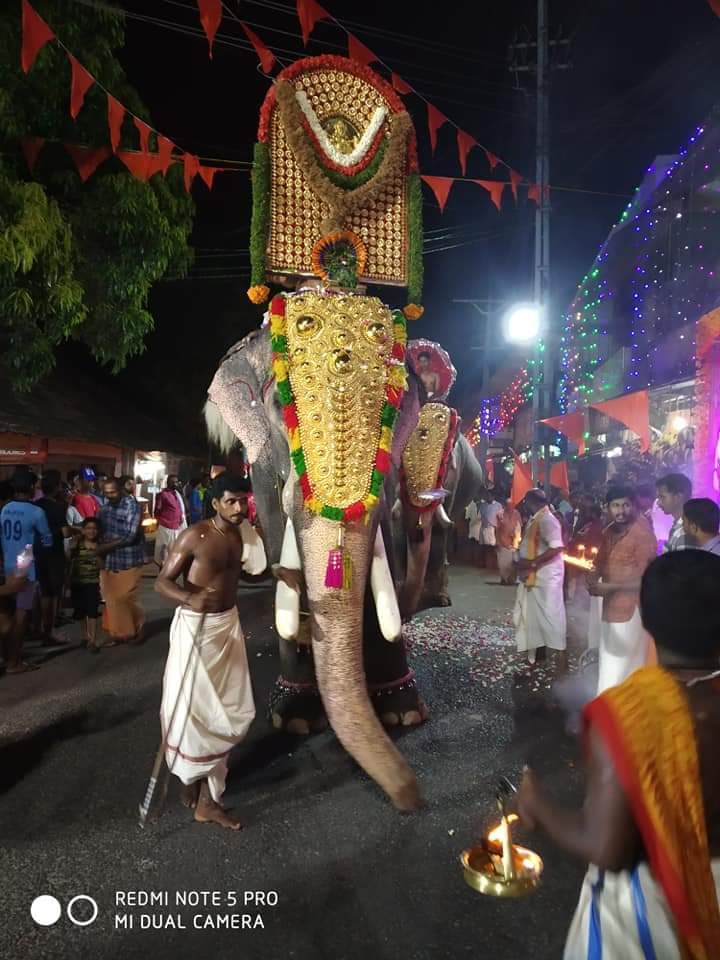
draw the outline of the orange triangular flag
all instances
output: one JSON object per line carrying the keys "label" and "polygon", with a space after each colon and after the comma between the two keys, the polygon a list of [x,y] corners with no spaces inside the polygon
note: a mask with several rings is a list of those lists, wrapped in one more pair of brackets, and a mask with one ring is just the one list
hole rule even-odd
{"label": "orange triangular flag", "polygon": [[38,156],[45,143],[45,138],[31,137],[22,137],[21,145],[28,167],[31,173],[33,172]]}
{"label": "orange triangular flag", "polygon": [[201,25],[202,25],[207,37],[209,45],[209,58],[213,59],[213,43],[222,18],[223,10],[222,0],[197,0],[198,4]]}
{"label": "orange triangular flag", "polygon": [[443,212],[452,186],[454,182],[454,178],[422,175],[422,179],[432,189],[440,208],[440,211]]}
{"label": "orange triangular flag", "polygon": [[98,166],[108,158],[111,154],[110,149],[106,147],[98,148],[90,148],[68,144],[64,144],[65,148],[70,155],[74,162],[81,178],[84,182],[94,173]]}
{"label": "orange triangular flag", "polygon": [[434,153],[437,142],[437,130],[446,123],[448,118],[437,109],[432,104],[428,103],[427,105],[428,125],[432,152]]}
{"label": "orange triangular flag", "polygon": [[117,155],[133,176],[142,181],[147,181],[152,171],[152,163],[153,155],[143,151],[139,152],[131,151],[118,151]]}
{"label": "orange triangular flag", "polygon": [[158,171],[166,174],[168,167],[174,162],[171,158],[173,149],[175,148],[175,144],[163,135],[158,135]]}
{"label": "orange triangular flag", "polygon": [[198,157],[189,153],[185,153],[183,158],[184,170],[184,182],[186,191],[190,193],[190,188],[193,180],[198,173],[200,165]]}
{"label": "orange triangular flag", "polygon": [[210,191],[213,187],[215,174],[225,169],[219,167],[199,165],[198,172],[200,176]]}
{"label": "orange triangular flag", "polygon": [[500,209],[502,196],[506,183],[499,181],[475,180],[474,182],[481,186],[489,192],[492,200],[499,211]]}
{"label": "orange triangular flag", "polygon": [[318,21],[329,18],[330,14],[314,0],[297,0],[297,12],[301,27],[304,46],[307,46],[309,37]]}
{"label": "orange triangular flag", "polygon": [[511,187],[516,204],[517,203],[518,197],[518,187],[522,181],[522,175],[516,171],[511,168],[509,173],[510,179]]}
{"label": "orange triangular flag", "polygon": [[111,144],[113,152],[117,152],[120,141],[122,123],[125,115],[125,107],[109,94],[107,95],[108,107],[108,119]]}
{"label": "orange triangular flag", "polygon": [[276,58],[259,36],[244,23],[240,22],[244,31],[251,43],[258,57],[262,69],[265,74],[270,73],[276,62]]}
{"label": "orange triangular flag", "polygon": [[529,184],[528,189],[527,197],[528,201],[533,201],[537,204],[539,204],[540,198],[540,188],[538,184]]}
{"label": "orange triangular flag", "polygon": [[396,73],[391,73],[391,83],[396,92],[402,95],[407,95],[413,93],[413,89]]}
{"label": "orange triangular flag", "polygon": [[378,60],[377,56],[366,46],[353,35],[348,32],[348,54],[349,58],[366,66]]}
{"label": "orange triangular flag", "polygon": [[72,74],[71,85],[70,114],[73,119],[76,119],[79,112],[83,105],[85,96],[88,90],[95,82],[94,78],[79,62],[72,54],[68,53],[68,57],[71,65]]}
{"label": "orange triangular flag", "polygon": [[46,43],[55,38],[55,35],[48,25],[37,13],[27,0],[22,0],[22,34],[21,63],[22,69],[26,74],[31,69],[40,50],[44,47]]}
{"label": "orange triangular flag", "polygon": [[488,150],[486,149],[485,151],[488,162],[492,171],[497,165],[501,162],[499,157],[498,157]]}
{"label": "orange triangular flag", "polygon": [[139,133],[140,149],[141,153],[148,153],[149,149],[149,135],[152,129],[149,125],[137,117],[133,117],[134,124]]}
{"label": "orange triangular flag", "polygon": [[464,131],[458,129],[457,134],[457,141],[459,161],[463,176],[466,176],[467,161],[467,157],[470,151],[473,147],[478,145],[477,141],[471,136]]}

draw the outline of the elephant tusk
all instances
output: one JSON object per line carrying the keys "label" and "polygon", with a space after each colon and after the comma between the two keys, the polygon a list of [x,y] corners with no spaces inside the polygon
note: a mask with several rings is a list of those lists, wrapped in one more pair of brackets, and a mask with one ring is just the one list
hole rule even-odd
{"label": "elephant tusk", "polygon": [[244,519],[240,526],[240,530],[243,544],[242,559],[242,566],[245,574],[256,576],[263,573],[267,568],[267,558],[263,542],[257,531],[248,520]]}
{"label": "elephant tusk", "polygon": [[[279,580],[276,587],[275,612],[275,625],[280,637],[286,640],[295,640],[299,632],[300,608],[300,597],[298,592],[286,585],[283,581]],[[280,558],[280,565],[289,569],[300,570],[302,566],[292,520],[288,517],[286,523]]]}
{"label": "elephant tusk", "polygon": [[436,514],[438,521],[443,528],[447,529],[453,526],[453,522],[448,515],[443,504],[439,503],[436,509]]}
{"label": "elephant tusk", "polygon": [[375,602],[379,625],[384,638],[392,643],[400,639],[402,628],[402,623],[394,586],[388,563],[386,551],[381,530],[378,525],[373,551],[370,574],[371,588]]}

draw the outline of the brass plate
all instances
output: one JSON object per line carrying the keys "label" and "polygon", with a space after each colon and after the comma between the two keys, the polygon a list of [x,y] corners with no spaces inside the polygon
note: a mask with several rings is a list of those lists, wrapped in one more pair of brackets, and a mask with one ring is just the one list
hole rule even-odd
{"label": "brass plate", "polygon": [[452,421],[450,408],[441,403],[429,402],[422,406],[417,424],[405,448],[402,459],[405,478],[407,496],[411,504],[419,508],[427,506],[427,502],[419,497],[420,493],[437,487],[442,458]]}

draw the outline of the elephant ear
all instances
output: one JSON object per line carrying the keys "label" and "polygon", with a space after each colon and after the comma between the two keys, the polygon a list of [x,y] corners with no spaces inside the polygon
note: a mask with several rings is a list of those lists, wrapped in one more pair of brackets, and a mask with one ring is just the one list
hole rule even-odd
{"label": "elephant ear", "polygon": [[419,382],[417,377],[408,369],[408,386],[402,400],[394,426],[391,455],[393,464],[398,468],[400,467],[403,453],[412,433],[417,425],[420,408]]}
{"label": "elephant ear", "polygon": [[265,355],[269,356],[269,342],[267,332],[261,331],[243,339],[224,356],[209,388],[205,414],[209,436],[223,449],[228,450],[236,440],[240,441],[245,449],[248,460],[251,464],[257,461],[263,448],[270,442],[270,424],[263,402],[262,392],[263,384],[257,371],[262,368]]}

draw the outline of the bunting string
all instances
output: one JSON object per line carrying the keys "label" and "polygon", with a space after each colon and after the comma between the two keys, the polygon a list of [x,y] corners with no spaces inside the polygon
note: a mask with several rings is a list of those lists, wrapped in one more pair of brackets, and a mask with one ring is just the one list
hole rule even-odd
{"label": "bunting string", "polygon": [[[25,74],[29,72],[42,48],[52,40],[66,53],[71,66],[70,115],[76,119],[84,103],[86,92],[96,84],[107,97],[108,130],[111,148],[132,174],[143,181],[156,173],[166,174],[171,164],[179,159],[183,163],[185,188],[189,193],[194,177],[199,176],[212,189],[215,174],[224,168],[205,168],[196,156],[177,147],[172,140],[134,114],[112,95],[85,67],[65,45],[27,0],[22,0],[22,31],[21,66]],[[87,180],[110,155],[110,149],[64,144],[83,180]],[[121,132],[125,117],[131,118],[138,132],[140,151],[120,150]],[[38,138],[24,138],[23,148],[31,173],[45,141]],[[149,138],[151,133],[156,134],[157,152],[149,152]],[[175,150],[179,151],[181,157],[172,156]]]}

